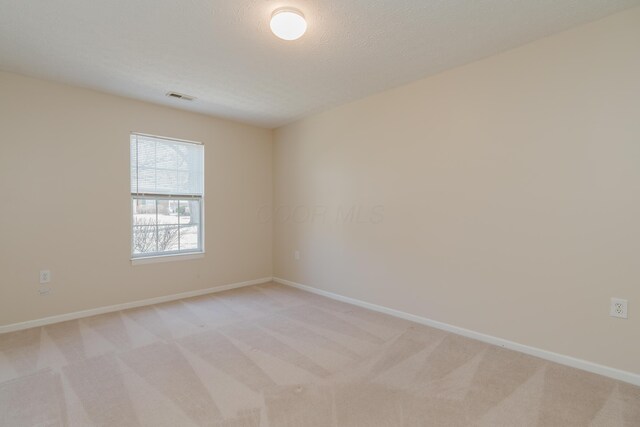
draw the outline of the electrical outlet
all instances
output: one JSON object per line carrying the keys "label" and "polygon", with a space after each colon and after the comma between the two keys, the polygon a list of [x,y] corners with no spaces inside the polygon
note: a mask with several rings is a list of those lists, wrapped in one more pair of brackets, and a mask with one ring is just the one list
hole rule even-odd
{"label": "electrical outlet", "polygon": [[294,253],[294,256],[295,260],[299,260],[300,258],[300,253],[297,249]]}
{"label": "electrical outlet", "polygon": [[611,298],[610,316],[615,317],[626,319],[628,318],[628,314],[627,309],[628,304],[627,300],[618,298]]}
{"label": "electrical outlet", "polygon": [[52,291],[51,288],[47,287],[40,287],[38,291],[39,295],[41,296],[45,296],[49,295]]}
{"label": "electrical outlet", "polygon": [[51,274],[50,270],[41,270],[40,273],[40,284],[45,284],[50,282],[51,280]]}

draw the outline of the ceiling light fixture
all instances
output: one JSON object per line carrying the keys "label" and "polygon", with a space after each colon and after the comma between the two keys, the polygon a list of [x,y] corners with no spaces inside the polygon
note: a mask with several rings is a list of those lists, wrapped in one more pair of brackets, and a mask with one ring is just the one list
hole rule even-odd
{"label": "ceiling light fixture", "polygon": [[291,8],[279,8],[273,12],[270,23],[270,28],[275,35],[281,39],[290,41],[298,39],[306,32],[307,24],[303,14],[299,10]]}

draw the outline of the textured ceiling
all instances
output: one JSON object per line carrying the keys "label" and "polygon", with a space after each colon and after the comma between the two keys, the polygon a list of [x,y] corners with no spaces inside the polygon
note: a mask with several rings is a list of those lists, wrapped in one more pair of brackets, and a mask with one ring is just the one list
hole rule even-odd
{"label": "textured ceiling", "polygon": [[[96,89],[112,93],[269,127],[275,127],[316,112],[523,44],[527,42],[615,12],[639,4],[638,0],[200,0],[0,0],[0,69]],[[309,24],[308,32],[298,41],[288,42],[278,39],[270,33],[268,22],[272,10],[282,6],[295,6],[304,12]],[[197,97],[192,103],[165,97],[167,91],[175,91]]]}

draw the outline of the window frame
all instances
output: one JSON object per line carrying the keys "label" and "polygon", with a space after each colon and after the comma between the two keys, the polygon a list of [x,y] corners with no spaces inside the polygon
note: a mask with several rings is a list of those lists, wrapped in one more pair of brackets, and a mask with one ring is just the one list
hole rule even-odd
{"label": "window frame", "polygon": [[[130,132],[129,144],[130,172],[129,186],[130,192],[129,206],[130,208],[130,259],[133,265],[169,261],[174,261],[201,258],[205,255],[205,151],[204,143],[187,140],[134,132]],[[180,143],[197,145],[202,147],[202,194],[183,195],[162,193],[143,193],[130,191],[132,186],[131,142],[133,136],[139,136],[165,140]],[[157,211],[157,202],[163,200],[173,200],[177,201],[188,200],[199,200],[198,248],[193,249],[143,253],[139,254],[134,254],[134,230],[135,224],[133,204],[135,200],[154,200],[156,203],[156,213]],[[180,230],[180,224],[178,223],[178,230]]]}

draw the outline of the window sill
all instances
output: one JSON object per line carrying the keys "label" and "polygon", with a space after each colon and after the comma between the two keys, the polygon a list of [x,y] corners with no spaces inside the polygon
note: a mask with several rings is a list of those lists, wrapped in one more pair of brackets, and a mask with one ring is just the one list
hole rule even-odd
{"label": "window sill", "polygon": [[137,265],[168,262],[181,261],[204,258],[205,252],[195,252],[193,253],[176,254],[166,255],[160,255],[145,257],[141,257],[131,258],[131,265]]}

